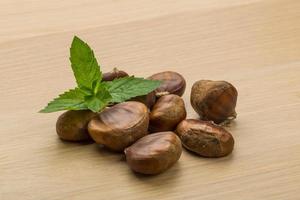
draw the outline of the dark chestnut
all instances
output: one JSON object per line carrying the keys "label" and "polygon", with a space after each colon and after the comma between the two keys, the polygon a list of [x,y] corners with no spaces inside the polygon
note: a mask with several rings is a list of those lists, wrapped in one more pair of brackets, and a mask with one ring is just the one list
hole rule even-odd
{"label": "dark chestnut", "polygon": [[127,162],[131,169],[136,172],[144,174],[156,174],[161,173],[168,169],[176,163],[179,159],[181,155],[182,151],[182,146],[180,140],[177,135],[172,132],[158,132],[160,133],[151,134],[144,137],[140,139],[135,143],[129,147],[125,149],[125,153]]}
{"label": "dark chestnut", "polygon": [[125,71],[119,70],[116,68],[115,68],[110,72],[103,73],[102,80],[103,81],[111,81],[115,79],[129,76]]}
{"label": "dark chestnut", "polygon": [[195,83],[192,87],[190,100],[193,108],[200,115],[201,119],[210,121],[214,121],[216,123],[220,123],[225,121],[229,119],[233,119],[237,116],[235,110],[237,99],[238,93],[235,87],[231,84],[225,81],[200,80]]}
{"label": "dark chestnut", "polygon": [[176,132],[180,138],[184,147],[193,152],[205,157],[220,157],[225,156],[231,153],[233,149],[234,145],[234,140],[231,134],[223,128],[211,122],[199,120],[191,119],[186,119],[181,122],[177,127]]}
{"label": "dark chestnut", "polygon": [[88,125],[88,129],[89,133],[93,139],[97,143],[102,144],[112,150],[117,151],[123,151],[126,147],[130,145],[140,138],[144,136],[148,133],[147,131],[149,122],[149,118],[148,109],[145,105],[139,102],[130,101],[117,104],[104,110],[91,120]]}
{"label": "dark chestnut", "polygon": [[71,141],[80,141],[91,140],[91,138],[88,133],[87,129],[88,123],[96,114],[88,110],[83,110],[75,111],[71,110],[73,111],[67,111],[62,114],[58,119],[56,125],[56,131],[59,137],[64,140]]}
{"label": "dark chestnut", "polygon": [[157,73],[149,77],[148,79],[154,80],[158,80],[162,81],[161,85],[155,90],[158,96],[160,96],[160,93],[164,93],[175,94],[179,96],[182,96],[185,90],[186,86],[186,82],[182,75],[178,74],[180,73],[170,71],[167,71],[163,72]]}
{"label": "dark chestnut", "polygon": [[169,95],[165,95],[159,98],[153,107],[150,113],[150,121],[149,128],[150,132],[172,131],[176,128],[177,124],[179,123],[186,118],[186,111],[183,99],[179,96],[177,95],[171,94]]}
{"label": "dark chestnut", "polygon": [[130,100],[135,101],[137,101],[143,103],[144,103],[150,110],[155,103],[156,101],[156,96],[154,91],[146,95],[135,97]]}

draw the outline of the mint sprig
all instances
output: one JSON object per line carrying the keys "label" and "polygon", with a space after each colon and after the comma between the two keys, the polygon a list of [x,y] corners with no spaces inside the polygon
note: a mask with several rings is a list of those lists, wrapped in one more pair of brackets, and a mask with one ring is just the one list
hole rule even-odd
{"label": "mint sprig", "polygon": [[119,103],[137,96],[145,95],[156,89],[160,85],[160,81],[148,80],[142,78],[126,77],[106,82],[101,82],[102,78],[102,73],[92,50],[87,43],[76,36],[74,36],[70,50],[70,56],[71,66],[77,83],[77,87],[65,92],[50,102],[48,104],[45,108],[40,111],[42,113],[47,113],[65,110],[86,110],[88,109],[94,112],[99,112],[105,108],[109,103]]}

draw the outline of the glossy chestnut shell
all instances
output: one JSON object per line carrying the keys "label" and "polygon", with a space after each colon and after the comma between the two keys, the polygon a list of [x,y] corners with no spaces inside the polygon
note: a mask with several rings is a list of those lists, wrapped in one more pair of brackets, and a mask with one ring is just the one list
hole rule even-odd
{"label": "glossy chestnut shell", "polygon": [[231,153],[233,149],[234,145],[234,140],[231,134],[223,128],[211,122],[199,120],[191,119],[186,119],[181,122],[178,126],[176,130],[177,134],[180,138],[184,147],[191,151],[196,153],[201,156],[206,157],[220,157],[225,156]]}
{"label": "glossy chestnut shell", "polygon": [[134,143],[135,141],[144,136],[148,133],[149,116],[147,107],[143,103],[132,101],[117,104],[111,107],[107,108],[90,121],[88,125],[88,129],[89,133],[93,139],[96,143],[101,144],[112,150],[117,151],[122,151],[128,146]]}
{"label": "glossy chestnut shell", "polygon": [[87,130],[88,123],[96,114],[91,111],[87,110],[82,110],[76,111],[70,110],[72,111],[67,111],[62,114],[58,119],[56,125],[56,131],[59,137],[64,140],[71,141],[80,141],[91,140],[91,138]]}
{"label": "glossy chestnut shell", "polygon": [[176,129],[177,124],[179,123],[186,118],[186,111],[183,99],[179,96],[178,95],[170,94],[171,95],[166,95],[159,98],[153,107],[150,113],[150,121],[149,128],[150,132],[172,131]]}
{"label": "glossy chestnut shell", "polygon": [[140,139],[135,143],[129,147],[125,149],[125,153],[127,162],[131,169],[136,172],[144,174],[156,174],[164,172],[168,169],[178,161],[181,155],[182,151],[182,146],[180,140],[176,134],[172,132],[158,132],[160,133],[151,134],[144,137]]}
{"label": "glossy chestnut shell", "polygon": [[231,84],[225,81],[200,80],[195,83],[192,87],[191,92],[191,96],[190,98],[191,104],[195,111],[200,115],[201,119],[210,121],[214,121],[215,123],[219,123],[223,122],[228,119],[232,119],[236,117],[235,109],[237,100],[238,93],[235,87]]}
{"label": "glossy chestnut shell", "polygon": [[155,91],[158,95],[158,97],[160,93],[168,92],[170,94],[175,94],[179,96],[182,96],[185,90],[186,86],[186,82],[182,75],[178,74],[180,73],[169,71],[164,71],[166,72],[162,72],[154,74],[147,79],[155,80],[159,80],[163,82],[161,84]]}
{"label": "glossy chestnut shell", "polygon": [[156,96],[154,91],[146,95],[135,97],[130,100],[135,101],[137,101],[143,103],[144,103],[150,110],[155,103],[156,101]]}

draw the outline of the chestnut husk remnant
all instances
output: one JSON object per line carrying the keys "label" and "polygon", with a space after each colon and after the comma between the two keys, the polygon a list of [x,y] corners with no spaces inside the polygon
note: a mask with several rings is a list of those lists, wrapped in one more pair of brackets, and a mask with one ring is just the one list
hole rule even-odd
{"label": "chestnut husk remnant", "polygon": [[219,123],[223,122],[227,120],[233,119],[237,116],[235,110],[237,99],[238,93],[235,87],[231,84],[225,81],[200,80],[194,83],[191,90],[191,96],[190,98],[191,104],[194,109],[199,115],[201,119],[209,121],[214,121],[215,123]]}
{"label": "chestnut husk remnant", "polygon": [[150,110],[155,103],[156,101],[156,96],[154,91],[146,95],[135,97],[130,100],[135,101],[137,101],[143,103],[144,103]]}
{"label": "chestnut husk remnant", "polygon": [[182,96],[185,90],[186,86],[186,82],[182,75],[178,74],[180,73],[169,71],[164,71],[166,72],[162,72],[154,74],[147,79],[155,80],[159,80],[163,82],[161,84],[155,91],[158,96],[160,96],[160,93],[164,93],[175,94],[179,96]]}
{"label": "chestnut husk remnant", "polygon": [[157,174],[161,173],[165,171],[175,164],[179,159],[181,155],[182,151],[182,147],[181,142],[177,135],[173,132],[158,132],[160,133],[151,134],[144,137],[140,139],[135,143],[129,147],[125,149],[125,153],[127,162],[131,169],[136,172],[144,174]]}
{"label": "chestnut husk remnant", "polygon": [[171,94],[169,95],[165,95],[159,98],[153,107],[150,113],[150,121],[149,128],[150,132],[154,132],[171,131],[175,130],[177,125],[183,120],[185,119],[187,114],[186,111],[183,99],[179,96],[177,95]]}
{"label": "chestnut husk remnant", "polygon": [[59,137],[64,140],[69,141],[82,141],[91,140],[91,138],[89,134],[88,133],[87,127],[89,122],[96,114],[91,111],[87,110],[80,110],[78,111],[72,110],[63,113],[58,119],[56,123],[56,131]]}
{"label": "chestnut husk remnant", "polygon": [[117,104],[104,110],[91,120],[88,125],[88,129],[89,133],[93,139],[96,143],[101,144],[114,151],[123,151],[127,147],[134,143],[135,141],[144,136],[148,133],[149,118],[148,109],[145,105],[139,102],[129,101]]}
{"label": "chestnut husk remnant", "polygon": [[115,68],[110,72],[103,73],[102,77],[102,81],[111,81],[115,79],[129,76],[125,71],[119,70],[116,68]]}
{"label": "chestnut husk remnant", "polygon": [[211,122],[193,119],[186,119],[181,122],[177,127],[176,132],[180,138],[184,147],[189,150],[198,154],[204,157],[222,157],[227,155],[231,153],[233,149],[234,145],[234,140],[231,134],[223,128]]}

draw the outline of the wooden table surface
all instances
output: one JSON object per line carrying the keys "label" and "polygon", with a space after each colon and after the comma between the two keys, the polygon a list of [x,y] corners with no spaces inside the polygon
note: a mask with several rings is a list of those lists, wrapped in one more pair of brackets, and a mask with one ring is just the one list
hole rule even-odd
{"label": "wooden table surface", "polygon": [[[49,200],[60,199],[167,199],[171,200],[178,199],[244,199],[296,200],[300,198],[300,0],[177,0],[64,0],[41,1],[37,0],[1,0],[0,5],[0,135],[0,200],[23,199]],[[196,81],[202,79],[225,80],[233,83],[238,89],[239,93],[237,109],[238,119],[228,128],[232,133],[236,142],[233,154],[227,157],[218,159],[207,159],[195,156],[185,151],[177,164],[161,175],[148,177],[137,175],[131,172],[124,159],[123,155],[110,152],[94,144],[80,144],[63,142],[58,139],[55,130],[56,119],[61,113],[43,114],[37,113],[47,102],[61,92],[75,85],[68,58],[71,40],[75,34],[87,41],[94,49],[103,71],[107,71],[116,66],[138,76],[146,77],[156,72],[170,70],[180,72],[187,79],[187,89],[184,96],[189,118],[197,117],[189,102],[190,86]]]}

